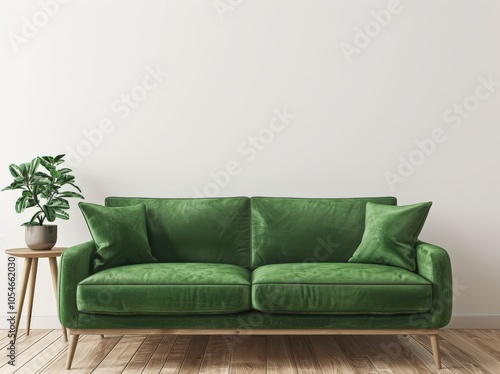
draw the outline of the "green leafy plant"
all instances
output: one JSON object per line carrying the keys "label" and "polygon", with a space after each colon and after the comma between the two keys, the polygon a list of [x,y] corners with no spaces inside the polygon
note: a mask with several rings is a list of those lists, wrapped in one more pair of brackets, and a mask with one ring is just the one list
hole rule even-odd
{"label": "green leafy plant", "polygon": [[[65,211],[70,208],[67,198],[84,198],[80,193],[69,191],[62,191],[63,187],[68,185],[81,192],[80,188],[74,184],[75,177],[70,174],[72,170],[68,168],[58,168],[64,161],[64,155],[59,155],[55,157],[47,156],[36,157],[30,162],[17,165],[13,164],[9,165],[9,170],[14,178],[13,182],[2,190],[22,190],[21,196],[16,202],[15,207],[16,213],[22,213],[28,208],[34,207],[38,209],[29,222],[22,224],[31,226],[42,225],[45,220],[52,222],[57,218],[65,220],[69,220],[69,214]],[[41,165],[46,171],[38,170]]]}

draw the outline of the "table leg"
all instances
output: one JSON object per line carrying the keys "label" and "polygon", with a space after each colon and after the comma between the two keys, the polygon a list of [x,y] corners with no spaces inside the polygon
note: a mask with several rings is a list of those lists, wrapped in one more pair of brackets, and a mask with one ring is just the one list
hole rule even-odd
{"label": "table leg", "polygon": [[24,263],[22,279],[22,283],[20,292],[20,296],[19,303],[17,309],[15,327],[15,336],[17,340],[17,334],[23,308],[25,296],[31,269],[32,263],[32,258],[25,258]]}
{"label": "table leg", "polygon": [[38,258],[34,257],[32,261],[32,265],[30,281],[29,288],[30,296],[28,301],[27,320],[27,328],[26,335],[29,336],[32,311],[34,297],[36,281],[37,270],[38,262]]}
{"label": "table leg", "polygon": [[[50,268],[51,272],[54,291],[55,295],[56,303],[58,303],[58,274],[57,259],[54,257],[50,257],[49,260]],[[66,328],[62,325],[62,329],[64,340],[68,342]]]}

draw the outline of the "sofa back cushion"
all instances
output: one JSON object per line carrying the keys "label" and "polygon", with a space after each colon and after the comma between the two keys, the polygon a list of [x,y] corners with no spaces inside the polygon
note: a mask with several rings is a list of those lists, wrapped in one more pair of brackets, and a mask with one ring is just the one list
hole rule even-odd
{"label": "sofa back cushion", "polygon": [[108,197],[106,201],[106,206],[119,207],[144,203],[146,207],[146,219],[149,242],[153,256],[160,262],[180,262],[223,263],[239,265],[249,267],[250,249],[249,197],[215,198],[147,198]]}
{"label": "sofa back cushion", "polygon": [[251,267],[255,268],[264,265],[280,263],[315,262],[347,262],[353,254],[360,243],[363,235],[365,223],[365,211],[367,202],[391,205],[397,205],[396,197],[350,198],[287,198],[251,197]]}

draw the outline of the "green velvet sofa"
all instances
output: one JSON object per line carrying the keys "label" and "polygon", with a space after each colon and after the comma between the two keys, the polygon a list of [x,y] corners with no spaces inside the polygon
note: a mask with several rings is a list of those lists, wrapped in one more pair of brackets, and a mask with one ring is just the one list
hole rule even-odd
{"label": "green velvet sofa", "polygon": [[392,197],[352,198],[282,198],[260,197],[194,198],[140,198],[108,197],[106,207],[123,207],[144,204],[149,245],[156,262],[124,265],[93,272],[97,246],[93,241],[73,246],[64,252],[61,259],[58,307],[60,322],[71,334],[66,367],[71,367],[79,336],[85,334],[284,334],[429,334],[436,365],[440,367],[438,331],[450,322],[453,298],[450,260],[446,251],[438,246],[418,241],[413,248],[416,265],[415,271],[387,265],[348,262],[363,238],[367,202],[396,206],[396,199]]}

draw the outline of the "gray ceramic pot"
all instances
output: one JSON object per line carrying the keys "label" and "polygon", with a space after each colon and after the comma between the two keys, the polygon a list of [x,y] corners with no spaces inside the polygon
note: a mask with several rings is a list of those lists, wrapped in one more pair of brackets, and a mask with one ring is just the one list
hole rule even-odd
{"label": "gray ceramic pot", "polygon": [[25,240],[26,244],[30,249],[35,250],[49,250],[53,248],[57,241],[57,225],[43,225],[41,226],[25,226]]}

